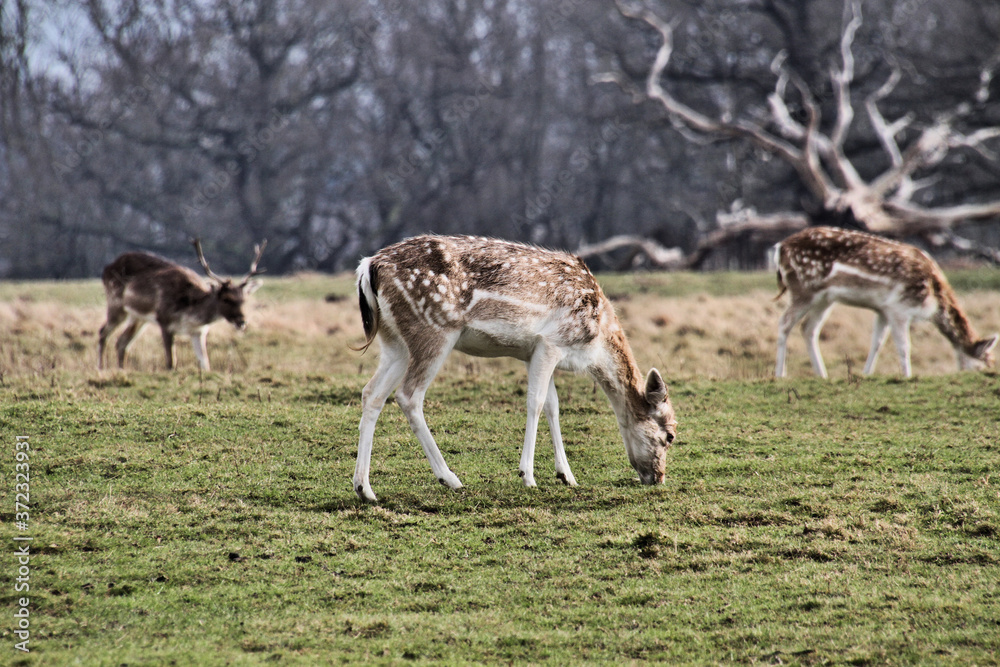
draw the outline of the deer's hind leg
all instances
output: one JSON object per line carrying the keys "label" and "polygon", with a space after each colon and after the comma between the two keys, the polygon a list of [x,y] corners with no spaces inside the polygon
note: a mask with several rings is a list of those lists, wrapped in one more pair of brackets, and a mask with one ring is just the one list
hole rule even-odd
{"label": "deer's hind leg", "polygon": [[406,371],[409,354],[405,346],[400,341],[388,339],[382,335],[378,369],[362,391],[362,416],[359,428],[359,442],[357,462],[352,484],[357,495],[363,500],[374,502],[378,500],[370,485],[369,474],[373,440],[377,420],[388,398],[398,386]]}
{"label": "deer's hind leg", "polygon": [[401,385],[396,394],[396,398],[430,463],[433,473],[442,484],[453,489],[458,489],[463,486],[460,480],[448,467],[426,423],[423,412],[423,404],[426,391],[458,339],[459,332],[437,335],[431,340],[423,340],[420,350],[409,350],[408,364]]}
{"label": "deer's hind leg", "polygon": [[823,301],[813,305],[807,314],[802,326],[802,332],[814,371],[820,377],[826,379],[828,375],[819,347],[819,340],[820,332],[832,308],[832,304]]}
{"label": "deer's hind leg", "polygon": [[124,368],[125,357],[128,349],[136,337],[147,323],[146,321],[129,316],[126,327],[116,342],[116,348],[118,359],[118,364],[120,368]]}
{"label": "deer's hind leg", "polygon": [[775,371],[776,377],[781,378],[785,376],[788,338],[797,323],[810,311],[811,302],[795,300],[794,295],[792,301],[780,318],[779,323],[777,345],[777,353]]}
{"label": "deer's hind leg", "polygon": [[107,312],[107,319],[104,325],[100,328],[98,344],[98,369],[102,370],[104,366],[104,362],[105,350],[108,337],[125,321],[127,314],[122,305],[113,303],[109,301]]}

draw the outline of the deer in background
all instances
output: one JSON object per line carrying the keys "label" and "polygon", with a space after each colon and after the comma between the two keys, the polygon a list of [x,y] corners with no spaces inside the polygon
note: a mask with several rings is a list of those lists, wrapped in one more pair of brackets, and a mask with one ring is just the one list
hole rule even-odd
{"label": "deer in background", "polygon": [[655,368],[643,379],[612,306],[583,261],[573,255],[500,240],[461,236],[420,236],[389,246],[361,262],[357,270],[359,302],[366,339],[362,352],[378,337],[381,343],[379,367],[363,391],[358,457],[352,485],[360,499],[376,502],[368,477],[376,420],[393,391],[439,482],[455,490],[463,486],[458,477],[449,469],[425,421],[422,409],[426,390],[452,350],[483,357],[509,356],[526,362],[528,372],[527,420],[519,470],[525,486],[536,487],[533,472],[537,425],[544,412],[554,444],[556,477],[571,487],[577,484],[566,458],[558,420],[558,404],[553,377],[556,368],[588,373],[605,392],[616,415],[628,458],[644,484],[663,483],[667,449],[675,438],[677,423],[664,380]]}
{"label": "deer in background", "polygon": [[193,240],[198,259],[209,280],[209,285],[192,270],[151,254],[139,252],[129,252],[121,255],[103,270],[102,279],[107,299],[107,322],[100,328],[98,346],[98,368],[102,369],[107,338],[125,321],[126,327],[116,342],[118,365],[123,368],[128,347],[147,323],[154,321],[160,326],[168,371],[174,367],[173,350],[174,337],[178,335],[189,337],[201,370],[210,370],[206,344],[209,325],[223,317],[242,331],[246,325],[243,309],[245,299],[259,288],[261,281],[251,279],[263,271],[256,270],[267,241],[255,246],[255,255],[248,273],[238,282],[216,275],[205,260],[200,240]]}
{"label": "deer in background", "polygon": [[774,253],[780,291],[776,299],[787,290],[791,296],[791,303],[781,317],[779,325],[776,376],[784,377],[788,335],[796,323],[805,318],[802,331],[814,370],[822,378],[828,377],[818,346],[819,333],[832,306],[837,303],[873,310],[876,316],[869,354],[863,372],[867,375],[873,372],[878,354],[891,330],[904,375],[911,377],[909,328],[913,320],[930,320],[955,348],[959,370],[985,368],[993,364],[993,351],[1000,335],[979,338],[957,301],[956,297],[941,269],[926,253],[914,247],[869,234],[828,227],[815,227],[796,233],[775,246]]}

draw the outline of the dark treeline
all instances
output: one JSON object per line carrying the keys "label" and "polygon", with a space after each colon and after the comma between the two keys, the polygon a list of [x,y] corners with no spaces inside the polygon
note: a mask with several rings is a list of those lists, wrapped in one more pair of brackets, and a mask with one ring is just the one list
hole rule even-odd
{"label": "dark treeline", "polygon": [[[710,140],[672,124],[663,108],[639,95],[659,45],[659,35],[606,0],[498,1],[208,0],[201,2],[119,0],[8,0],[0,8],[0,276],[12,278],[94,277],[119,252],[140,248],[192,263],[191,237],[201,237],[215,271],[243,273],[255,242],[269,240],[263,265],[273,274],[302,269],[343,270],[384,244],[421,232],[486,234],[571,249],[618,234],[637,234],[689,251],[719,224],[717,212],[751,207],[760,212],[822,210],[788,165],[743,140]],[[864,113],[864,104],[897,69],[900,83],[878,104],[885,119],[911,118],[899,136],[918,132],[944,111],[968,101],[961,123],[965,134],[1000,126],[1000,92],[990,94],[992,68],[1000,61],[1000,5],[980,0],[865,1],[864,20],[853,39],[855,124],[843,149],[862,174],[877,174],[889,159]],[[777,56],[809,87],[827,118],[833,116],[830,70],[840,54],[845,8],[836,0],[659,0],[647,6],[673,23],[675,44],[664,81],[693,108],[764,122],[777,78],[773,65]],[[974,202],[996,197],[1000,166],[990,148],[1000,149],[993,139],[949,152],[931,173],[914,174],[922,205]]]}

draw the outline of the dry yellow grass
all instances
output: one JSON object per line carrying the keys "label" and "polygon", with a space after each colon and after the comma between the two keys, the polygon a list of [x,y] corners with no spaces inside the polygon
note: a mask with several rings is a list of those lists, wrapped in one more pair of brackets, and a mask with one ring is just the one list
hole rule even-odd
{"label": "dry yellow grass", "polygon": [[[676,378],[750,379],[772,377],[776,351],[778,319],[787,305],[787,296],[774,303],[774,291],[755,290],[743,296],[713,297],[702,295],[679,298],[633,297],[616,306],[642,365],[644,358]],[[849,371],[859,375],[868,353],[874,317],[871,311],[837,305],[822,331],[820,347],[831,378],[846,379]],[[949,343],[929,322],[915,324],[911,329],[913,371],[916,375],[949,373],[957,370],[955,355]],[[1000,300],[994,292],[977,291],[959,295],[960,300],[973,324],[982,335],[1000,330]],[[812,372],[802,337],[797,329],[790,338],[788,364],[789,376],[811,376]],[[876,370],[878,374],[899,374],[900,368],[894,344],[889,339],[881,353]]]}
{"label": "dry yellow grass", "polygon": [[[643,370],[656,365],[668,378],[759,379],[773,375],[777,322],[788,300],[772,301],[775,291],[753,290],[741,295],[720,297],[698,294],[674,298],[638,293],[616,296],[616,307]],[[350,291],[350,277],[309,275],[272,280],[250,305],[248,330],[241,334],[224,322],[215,323],[209,336],[209,353],[214,371],[225,373],[282,371],[303,374],[371,373],[377,360],[377,346],[363,356],[348,348],[361,342],[363,337],[356,301]],[[26,283],[13,298],[0,302],[0,376],[48,374],[55,370],[96,375],[96,335],[104,319],[104,308],[83,297],[76,306],[65,293],[55,302],[50,284],[40,282],[37,290]],[[821,347],[831,378],[842,379],[861,370],[868,350],[873,316],[867,311],[837,305],[823,331]],[[947,341],[927,322],[912,327],[914,374],[947,374],[956,370],[954,355]],[[981,290],[958,295],[976,329],[983,334],[1000,330],[1000,301],[995,292]],[[127,368],[142,371],[161,371],[163,362],[160,338],[155,326],[148,326],[130,350]],[[442,372],[476,373],[480,369],[518,367],[518,362],[475,359],[456,354]],[[789,375],[804,377],[812,374],[801,336],[796,331],[789,344]],[[883,351],[876,373],[899,374],[898,358],[890,339]],[[190,347],[181,340],[175,347],[180,371],[193,372],[197,367]],[[65,289],[93,293],[93,286],[76,284]],[[327,301],[320,295],[338,293],[339,300]],[[105,362],[114,369],[113,349]]]}

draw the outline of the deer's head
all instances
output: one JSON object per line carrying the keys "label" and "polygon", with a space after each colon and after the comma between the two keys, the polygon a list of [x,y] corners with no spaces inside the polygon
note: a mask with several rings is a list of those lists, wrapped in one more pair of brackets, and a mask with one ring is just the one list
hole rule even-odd
{"label": "deer's head", "polygon": [[261,285],[261,281],[252,277],[259,274],[264,270],[258,270],[257,266],[266,245],[266,240],[254,247],[255,255],[248,273],[238,281],[219,276],[211,270],[205,257],[201,246],[200,239],[195,239],[193,243],[197,252],[199,261],[211,283],[212,294],[218,305],[218,314],[241,330],[247,326],[243,308],[246,298],[255,292]]}
{"label": "deer's head", "polygon": [[621,429],[628,457],[634,469],[638,472],[641,482],[647,485],[660,484],[664,481],[666,465],[666,452],[676,438],[677,422],[665,383],[657,370],[652,368],[647,376],[644,390],[630,410],[630,423]]}

